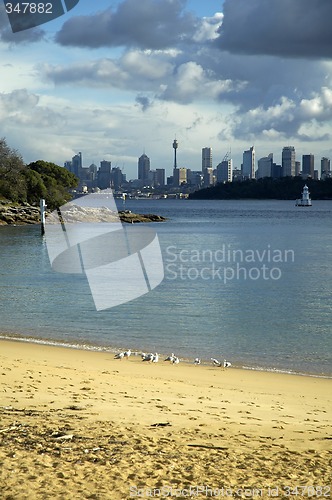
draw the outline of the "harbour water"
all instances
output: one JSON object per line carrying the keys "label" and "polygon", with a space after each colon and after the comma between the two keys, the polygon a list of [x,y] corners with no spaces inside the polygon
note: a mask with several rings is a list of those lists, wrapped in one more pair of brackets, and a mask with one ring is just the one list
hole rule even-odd
{"label": "harbour water", "polygon": [[166,353],[175,352],[179,357],[190,360],[198,356],[208,363],[211,357],[230,360],[234,366],[332,377],[332,201],[314,201],[311,208],[296,208],[293,201],[254,201],[134,200],[127,200],[125,206],[119,201],[119,208],[141,213],[155,213],[168,217],[167,222],[151,224],[158,234],[163,256],[165,276],[161,284],[149,293],[125,304],[103,311],[96,311],[86,278],[82,275],[56,273],[51,269],[45,241],[38,226],[0,226],[0,337],[14,336],[25,339],[98,349],[129,348],[133,350]]}

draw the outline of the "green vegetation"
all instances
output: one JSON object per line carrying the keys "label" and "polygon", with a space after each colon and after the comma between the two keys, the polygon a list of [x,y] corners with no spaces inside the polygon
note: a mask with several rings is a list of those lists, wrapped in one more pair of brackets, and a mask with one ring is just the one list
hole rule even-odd
{"label": "green vegetation", "polygon": [[220,183],[214,186],[197,191],[188,196],[192,199],[286,199],[295,199],[300,198],[304,185],[307,184],[312,199],[332,199],[332,179],[327,179],[323,181],[314,180],[310,179],[304,180],[300,177],[286,177],[279,179],[264,178],[257,180],[248,180],[241,182],[236,182]]}
{"label": "green vegetation", "polygon": [[49,209],[52,210],[72,199],[68,189],[78,186],[78,178],[64,168],[52,163],[41,160],[25,165],[21,156],[17,151],[12,149],[7,145],[6,141],[3,137],[0,141],[0,197],[14,203],[23,203],[38,204],[41,197],[44,198]]}

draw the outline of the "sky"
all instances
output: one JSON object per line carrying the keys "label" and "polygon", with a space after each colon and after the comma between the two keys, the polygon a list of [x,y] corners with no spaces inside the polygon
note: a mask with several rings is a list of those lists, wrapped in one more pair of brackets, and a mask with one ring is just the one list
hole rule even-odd
{"label": "sky", "polygon": [[137,160],[145,152],[150,158],[152,169],[165,168],[167,175],[171,175],[173,164],[172,144],[175,136],[179,144],[177,155],[178,166],[199,170],[201,166],[201,151],[203,147],[212,147],[214,168],[230,150],[234,167],[240,167],[244,150],[254,145],[257,159],[274,152],[274,160],[280,164],[282,147],[292,145],[296,150],[297,160],[310,153],[315,154],[315,168],[320,169],[321,156],[332,157],[332,0],[203,0],[82,0],[64,16],[34,28],[13,34],[3,4],[0,0],[0,137],[5,137],[9,146],[19,151],[26,163],[41,159],[61,165],[78,152],[82,151],[84,167],[107,159],[122,169],[129,179],[137,177]]}

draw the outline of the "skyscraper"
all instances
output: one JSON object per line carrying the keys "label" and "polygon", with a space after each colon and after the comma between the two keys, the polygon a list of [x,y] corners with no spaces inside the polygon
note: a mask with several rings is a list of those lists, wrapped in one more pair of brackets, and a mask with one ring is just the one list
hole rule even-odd
{"label": "skyscraper", "polygon": [[202,170],[203,174],[204,174],[205,169],[210,168],[208,169],[212,168],[212,149],[209,147],[205,147],[203,148],[202,149]]}
{"label": "skyscraper", "polygon": [[157,168],[156,171],[156,185],[161,187],[165,185],[165,169]]}
{"label": "skyscraper", "polygon": [[295,176],[296,170],[296,159],[295,148],[292,146],[288,146],[283,148],[282,153],[282,176],[284,177],[291,176]]}
{"label": "skyscraper", "polygon": [[272,175],[273,159],[273,153],[271,153],[266,157],[260,158],[258,161],[258,166],[256,174],[256,178],[258,179],[266,177],[271,177]]}
{"label": "skyscraper", "polygon": [[149,176],[150,166],[150,158],[144,153],[138,160],[138,179],[143,181],[147,181]]}
{"label": "skyscraper", "polygon": [[100,167],[98,171],[98,175],[97,176],[98,180],[97,184],[100,189],[107,189],[111,187],[111,161],[108,161],[104,160],[100,162]]}
{"label": "skyscraper", "polygon": [[204,169],[203,178],[203,183],[204,187],[208,187],[214,184],[213,168],[206,168]]}
{"label": "skyscraper", "polygon": [[302,177],[305,178],[311,177],[313,180],[314,176],[314,156],[313,154],[309,154],[307,155],[303,155],[302,158]]}
{"label": "skyscraper", "polygon": [[124,181],[124,177],[122,171],[119,167],[113,167],[111,173],[111,187],[116,191],[120,189]]}
{"label": "skyscraper", "polygon": [[321,160],[321,179],[326,179],[327,177],[331,177],[330,159],[326,157],[322,157]]}
{"label": "skyscraper", "polygon": [[222,162],[218,164],[216,169],[217,171],[217,181],[218,183],[223,182],[232,182],[232,159],[226,159],[222,160]]}
{"label": "skyscraper", "polygon": [[187,182],[187,169],[185,168],[174,168],[173,173],[173,185],[176,187],[180,187],[182,184],[186,184]]}
{"label": "skyscraper", "polygon": [[242,172],[243,179],[253,179],[255,176],[255,150],[253,145],[249,150],[245,150],[243,153],[243,157]]}
{"label": "skyscraper", "polygon": [[72,159],[72,173],[73,173],[78,177],[80,177],[81,173],[82,165],[82,154],[80,151],[79,153],[73,156]]}

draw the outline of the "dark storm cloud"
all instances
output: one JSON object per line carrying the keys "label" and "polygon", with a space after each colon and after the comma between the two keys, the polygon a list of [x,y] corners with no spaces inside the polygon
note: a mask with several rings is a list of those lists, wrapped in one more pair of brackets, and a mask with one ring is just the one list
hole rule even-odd
{"label": "dark storm cloud", "polygon": [[56,41],[60,44],[92,48],[122,46],[133,46],[143,48],[158,49],[170,47],[186,39],[191,40],[196,28],[196,19],[189,13],[184,11],[186,0],[124,0],[114,12],[111,8],[93,15],[73,17],[65,23],[56,36]]}
{"label": "dark storm cloud", "polygon": [[234,53],[265,55],[300,58],[332,58],[332,31],[331,27],[332,11],[332,0],[225,0],[223,10],[224,17],[222,26],[219,31],[220,35],[215,43],[222,49]]}

